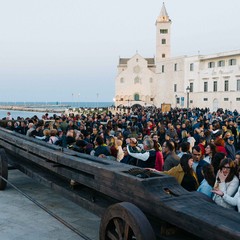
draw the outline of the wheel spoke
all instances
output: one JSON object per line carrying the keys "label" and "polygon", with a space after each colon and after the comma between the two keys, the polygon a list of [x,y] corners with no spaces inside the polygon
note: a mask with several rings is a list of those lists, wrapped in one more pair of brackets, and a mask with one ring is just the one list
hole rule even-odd
{"label": "wheel spoke", "polygon": [[107,237],[111,240],[120,240],[116,237],[118,236],[113,235],[115,234],[113,233],[109,230],[107,232]]}
{"label": "wheel spoke", "polygon": [[122,239],[123,233],[123,221],[122,223],[121,219],[114,218],[116,219],[112,220],[114,221],[114,224],[116,228],[117,234],[118,232],[119,239]]}
{"label": "wheel spoke", "polygon": [[121,202],[123,203],[118,203],[111,206],[106,210],[102,218],[100,226],[100,240],[143,240],[147,239],[156,240],[156,238],[152,228],[148,220],[142,211],[134,205],[130,203],[126,202]]}
{"label": "wheel spoke", "polygon": [[130,235],[129,237],[130,231],[130,227],[125,221],[124,232],[124,236],[123,240],[129,240],[129,239]]}

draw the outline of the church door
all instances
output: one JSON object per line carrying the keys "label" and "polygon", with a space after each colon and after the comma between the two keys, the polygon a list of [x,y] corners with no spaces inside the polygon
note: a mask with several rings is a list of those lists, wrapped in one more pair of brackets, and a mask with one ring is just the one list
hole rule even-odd
{"label": "church door", "polygon": [[139,101],[140,99],[139,94],[135,94],[134,97],[134,101]]}

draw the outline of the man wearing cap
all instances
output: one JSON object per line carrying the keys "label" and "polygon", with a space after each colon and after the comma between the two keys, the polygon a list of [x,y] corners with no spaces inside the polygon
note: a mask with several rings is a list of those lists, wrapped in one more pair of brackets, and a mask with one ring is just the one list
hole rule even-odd
{"label": "man wearing cap", "polygon": [[235,156],[236,152],[234,144],[234,138],[235,137],[231,136],[230,137],[226,139],[225,148],[227,152],[227,157],[233,159],[231,160],[235,160]]}

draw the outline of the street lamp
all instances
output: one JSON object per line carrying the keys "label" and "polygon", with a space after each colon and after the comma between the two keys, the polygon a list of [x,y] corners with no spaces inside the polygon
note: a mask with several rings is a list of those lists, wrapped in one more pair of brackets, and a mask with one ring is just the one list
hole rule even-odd
{"label": "street lamp", "polygon": [[178,96],[176,94],[175,97],[175,102],[177,108],[177,100]]}
{"label": "street lamp", "polygon": [[98,103],[99,93],[96,93],[97,101],[97,110],[98,108]]}
{"label": "street lamp", "polygon": [[80,110],[80,93],[78,93],[78,101],[79,107],[78,107]]}
{"label": "street lamp", "polygon": [[190,87],[188,85],[186,89],[187,93],[187,110],[189,107],[189,97]]}

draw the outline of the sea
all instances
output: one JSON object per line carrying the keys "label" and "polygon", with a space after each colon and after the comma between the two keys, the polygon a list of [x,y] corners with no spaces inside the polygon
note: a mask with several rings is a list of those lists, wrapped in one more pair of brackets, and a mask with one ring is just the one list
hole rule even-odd
{"label": "sea", "polygon": [[[43,114],[44,116],[44,112],[39,112],[38,113],[37,108],[45,109],[49,109],[50,111],[48,111],[49,116],[53,116],[53,114],[57,114],[59,109],[59,114],[63,111],[70,108],[103,108],[112,106],[115,104],[112,102],[0,102],[0,106],[9,106],[9,108],[12,106],[27,107],[31,109],[31,108],[37,110],[35,111],[24,111],[8,110],[4,110],[0,109],[0,119],[1,119],[7,116],[7,112],[11,112],[11,116],[15,119],[18,117],[22,117],[24,118],[31,117],[35,115],[41,118]],[[54,109],[54,113],[52,111],[51,113],[51,109]]]}

